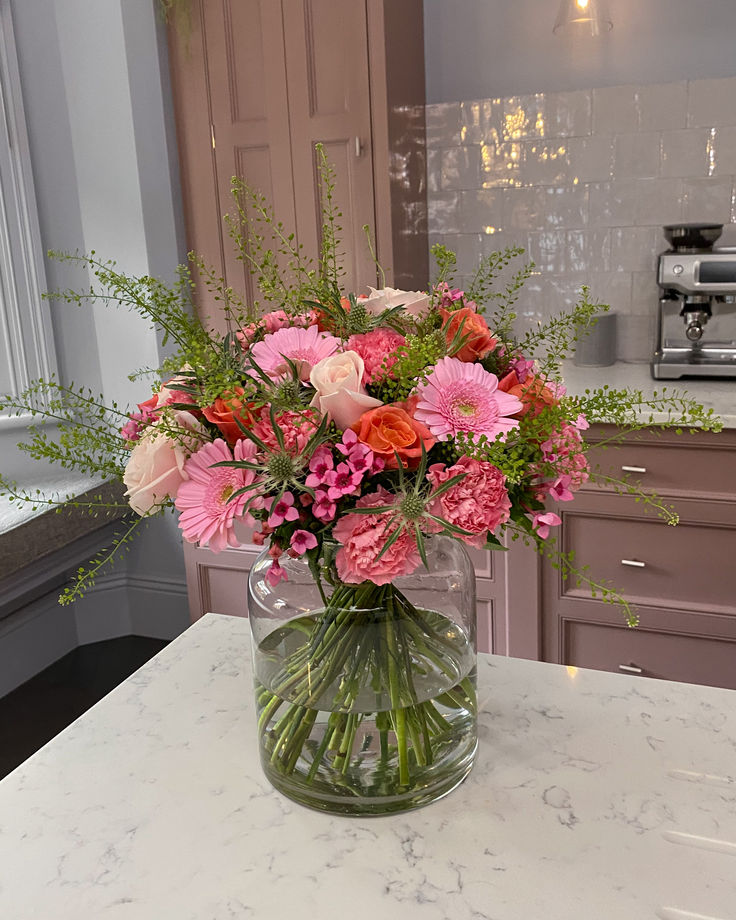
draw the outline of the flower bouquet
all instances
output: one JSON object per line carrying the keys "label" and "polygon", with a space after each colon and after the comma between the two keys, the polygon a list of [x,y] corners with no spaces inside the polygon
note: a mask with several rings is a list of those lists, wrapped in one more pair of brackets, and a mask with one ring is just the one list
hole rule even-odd
{"label": "flower bouquet", "polygon": [[[129,278],[95,257],[64,256],[86,262],[101,284],[97,291],[62,294],[68,301],[119,300],[151,319],[176,344],[176,353],[161,371],[150,397],[129,414],[55,382],[41,381],[5,408],[51,415],[65,430],[58,443],[36,428],[27,447],[30,453],[124,480],[129,505],[138,516],[123,535],[170,506],[177,510],[183,538],[218,551],[239,544],[238,526],[265,551],[251,574],[250,609],[253,628],[259,739],[264,767],[273,784],[300,802],[333,811],[374,813],[416,806],[447,792],[466,776],[475,754],[475,616],[472,570],[463,547],[502,551],[510,538],[527,540],[577,578],[588,578],[549,539],[560,520],[545,500],[569,501],[591,475],[584,436],[591,420],[643,427],[650,412],[668,406],[685,425],[716,427],[711,415],[676,393],[649,402],[637,391],[603,389],[578,398],[566,395],[559,366],[600,307],[583,292],[579,305],[517,341],[513,334],[515,304],[533,266],[512,267],[522,250],[510,249],[485,258],[465,291],[453,285],[454,255],[441,246],[433,247],[438,272],[428,291],[406,292],[385,287],[356,295],[342,291],[331,170],[322,162],[325,205],[320,262],[312,266],[257,193],[235,182],[238,211],[229,224],[241,257],[256,275],[266,304],[247,307],[193,255],[194,263],[223,305],[229,328],[224,336],[204,329],[190,311],[191,279],[186,270],[173,288],[147,277]],[[91,582],[105,560],[98,560],[63,597],[69,601]],[[604,598],[621,604],[631,625],[635,614],[610,587],[591,582]],[[17,500],[39,501],[4,483]]]}

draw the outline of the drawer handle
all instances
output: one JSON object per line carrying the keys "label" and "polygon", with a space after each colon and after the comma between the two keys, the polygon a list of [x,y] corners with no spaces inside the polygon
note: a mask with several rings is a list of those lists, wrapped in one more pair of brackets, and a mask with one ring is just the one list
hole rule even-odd
{"label": "drawer handle", "polygon": [[644,474],[648,471],[645,467],[626,465],[622,465],[621,468],[622,471],[630,473],[637,473]]}
{"label": "drawer handle", "polygon": [[632,567],[642,568],[646,568],[646,563],[642,561],[631,559],[622,559],[620,564]]}
{"label": "drawer handle", "polygon": [[637,666],[629,664],[619,664],[618,669],[622,672],[639,675],[643,673],[643,669]]}

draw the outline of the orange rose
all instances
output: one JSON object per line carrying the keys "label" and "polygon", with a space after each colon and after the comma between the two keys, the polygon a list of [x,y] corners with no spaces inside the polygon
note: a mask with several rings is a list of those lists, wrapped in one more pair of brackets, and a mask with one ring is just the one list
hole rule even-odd
{"label": "orange rose", "polygon": [[547,406],[556,405],[558,401],[552,392],[545,384],[543,380],[530,374],[521,384],[515,371],[511,371],[500,380],[498,389],[520,399],[524,406],[514,417],[519,418],[531,412],[532,417],[537,416]]}
{"label": "orange rose", "polygon": [[403,465],[412,469],[417,467],[420,461],[422,452],[422,442],[427,452],[436,442],[428,428],[413,418],[400,405],[389,404],[365,412],[352,428],[356,433],[360,441],[364,443],[379,457],[384,460],[387,468],[398,469],[396,453]]}
{"label": "orange rose", "polygon": [[245,427],[251,428],[255,420],[252,410],[252,404],[244,403],[241,398],[244,394],[244,389],[236,386],[233,391],[226,392],[215,400],[213,405],[202,410],[205,418],[219,428],[228,444],[232,446],[239,440],[243,438],[242,430],[236,421],[236,416]]}
{"label": "orange rose", "polygon": [[470,307],[465,307],[451,312],[442,307],[439,311],[444,325],[449,319],[449,324],[446,329],[446,338],[449,346],[462,324],[460,335],[465,338],[464,344],[453,356],[464,362],[473,362],[487,355],[497,345],[497,340],[492,336],[484,319]]}

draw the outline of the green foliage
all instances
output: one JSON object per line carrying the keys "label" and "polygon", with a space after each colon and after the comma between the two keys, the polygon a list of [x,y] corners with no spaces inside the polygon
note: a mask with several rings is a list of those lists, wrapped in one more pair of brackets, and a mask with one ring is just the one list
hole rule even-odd
{"label": "green foliage", "polygon": [[448,352],[444,334],[441,329],[422,336],[409,334],[406,338],[406,344],[400,348],[398,360],[391,367],[390,376],[384,376],[379,383],[370,388],[373,395],[385,402],[394,402],[406,399],[415,388],[418,382],[426,377],[429,368]]}

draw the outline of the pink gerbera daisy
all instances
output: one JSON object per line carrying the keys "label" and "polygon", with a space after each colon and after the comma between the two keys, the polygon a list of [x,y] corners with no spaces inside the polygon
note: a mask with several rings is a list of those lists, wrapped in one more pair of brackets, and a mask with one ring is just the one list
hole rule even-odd
{"label": "pink gerbera daisy", "polygon": [[291,360],[296,365],[301,381],[307,381],[312,367],[323,359],[332,355],[340,345],[340,341],[330,334],[321,332],[315,324],[306,328],[298,327],[285,327],[265,336],[263,340],[254,344],[250,350],[250,354],[258,367],[270,377],[277,379],[289,374],[289,365],[285,359]]}
{"label": "pink gerbera daisy", "polygon": [[[233,500],[229,500],[237,490],[250,486],[257,487],[256,476],[252,470],[228,467],[212,467],[216,462],[252,459],[256,449],[252,442],[243,440],[237,442],[233,454],[224,440],[218,439],[204,445],[185,462],[184,471],[190,477],[182,483],[178,491],[175,503],[180,512],[179,525],[187,542],[207,545],[216,553],[229,546],[239,545],[233,531],[235,520],[241,520],[250,526],[255,526],[255,520],[243,509],[253,494],[253,490],[242,494]],[[263,507],[263,500],[259,498],[250,507]]]}
{"label": "pink gerbera daisy", "polygon": [[419,400],[414,411],[415,420],[424,423],[438,440],[445,441],[461,432],[493,439],[500,433],[504,435],[519,425],[518,421],[508,417],[518,413],[523,404],[517,397],[498,391],[498,378],[484,369],[479,363],[464,362],[452,357],[444,357],[437,364],[429,376],[416,388]]}

